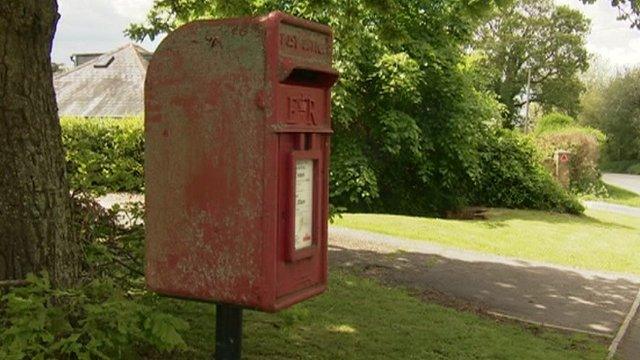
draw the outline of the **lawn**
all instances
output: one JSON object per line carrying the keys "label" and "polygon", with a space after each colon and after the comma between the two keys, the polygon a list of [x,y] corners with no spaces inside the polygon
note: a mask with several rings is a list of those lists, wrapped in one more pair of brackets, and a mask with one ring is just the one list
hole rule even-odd
{"label": "lawn", "polygon": [[373,214],[346,214],[335,221],[335,225],[357,229],[367,230],[400,237],[433,242],[453,247],[518,258],[541,261],[572,266],[585,269],[602,270],[640,274],[640,218],[604,212],[587,210],[584,216],[577,216],[536,211],[491,209],[487,220],[456,220]]}
{"label": "lawn", "polygon": [[[502,323],[470,313],[461,312],[424,302],[409,295],[401,289],[385,287],[374,281],[341,272],[333,271],[330,278],[330,288],[325,294],[277,314],[267,314],[246,310],[244,321],[243,358],[250,359],[501,359],[603,359],[606,355],[606,346],[584,335],[571,335],[510,323]],[[174,355],[173,359],[210,359],[214,347],[215,305],[182,300],[162,299],[159,305],[167,311],[188,321],[191,326],[186,335],[186,340],[192,350]]]}
{"label": "lawn", "polygon": [[601,201],[635,207],[640,207],[640,195],[622,188],[607,184],[605,184],[609,197],[596,197],[591,195],[582,198],[585,200],[594,200]]}

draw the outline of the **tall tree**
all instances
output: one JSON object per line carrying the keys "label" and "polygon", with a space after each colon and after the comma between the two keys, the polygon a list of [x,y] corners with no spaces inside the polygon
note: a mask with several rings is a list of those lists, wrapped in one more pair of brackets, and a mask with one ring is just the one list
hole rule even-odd
{"label": "tall tree", "polygon": [[333,205],[347,207],[352,211],[380,211],[417,214],[437,212],[463,202],[470,192],[472,178],[477,177],[479,160],[475,147],[482,137],[480,129],[484,120],[493,115],[495,101],[476,91],[461,65],[465,47],[473,37],[474,30],[490,16],[492,9],[510,0],[477,1],[461,0],[219,0],[157,0],[145,23],[132,25],[127,32],[136,39],[155,36],[196,18],[259,15],[278,10],[331,25],[334,31],[334,65],[342,74],[332,96],[335,134],[332,138],[331,200]]}
{"label": "tall tree", "polygon": [[607,135],[605,150],[606,160],[612,161],[627,160],[640,161],[640,68],[618,75],[610,81],[604,81],[596,86],[592,86],[582,99],[582,110],[580,116],[580,121],[585,124],[601,130]]}
{"label": "tall tree", "polygon": [[517,124],[522,106],[527,102],[526,89],[530,82],[530,102],[538,103],[547,110],[556,109],[575,115],[578,109],[580,93],[583,89],[578,74],[588,68],[588,53],[585,47],[586,36],[589,30],[589,21],[579,12],[562,6],[556,7],[551,0],[519,0],[511,6],[498,11],[497,15],[479,30],[475,49],[485,56],[484,66],[490,70],[491,87],[506,106],[508,113],[506,126],[511,127]]}
{"label": "tall tree", "polygon": [[79,271],[79,250],[71,229],[71,206],[68,185],[65,178],[65,167],[59,120],[53,87],[50,54],[58,17],[56,0],[2,0],[0,5],[0,207],[0,279],[23,279],[27,273],[46,270],[55,284],[70,285],[77,279]]}

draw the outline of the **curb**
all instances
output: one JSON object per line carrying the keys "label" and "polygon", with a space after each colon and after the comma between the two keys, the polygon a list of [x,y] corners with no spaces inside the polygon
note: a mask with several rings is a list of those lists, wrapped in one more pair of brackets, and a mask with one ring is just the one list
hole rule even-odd
{"label": "curb", "polygon": [[568,332],[577,333],[581,333],[596,337],[604,338],[609,339],[613,338],[613,335],[580,329],[568,327],[535,321],[520,317],[516,316],[508,315],[493,311],[487,311],[487,314],[498,318],[502,318],[519,322],[529,324],[546,328]]}
{"label": "curb", "polygon": [[635,316],[640,305],[640,292],[639,290],[632,305],[630,310],[618,331],[609,348],[609,352],[607,358],[609,360],[613,358],[617,351],[620,343],[626,334],[628,330],[629,326],[631,322]]}

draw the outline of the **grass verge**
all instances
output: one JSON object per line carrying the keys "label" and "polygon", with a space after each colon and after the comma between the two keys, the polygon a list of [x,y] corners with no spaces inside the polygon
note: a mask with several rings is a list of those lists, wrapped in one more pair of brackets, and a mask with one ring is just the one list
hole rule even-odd
{"label": "grass verge", "polygon": [[[246,310],[244,322],[243,358],[250,359],[512,359],[603,359],[606,354],[606,346],[584,335],[569,335],[537,328],[526,328],[522,325],[498,322],[470,313],[460,312],[437,305],[425,303],[411,296],[404,290],[382,286],[377,282],[334,270],[330,278],[330,288],[327,293],[277,314],[267,314]],[[159,306],[192,324],[185,339],[193,350],[175,355],[174,359],[210,359],[214,348],[214,305],[181,300],[163,299]]]}
{"label": "grass verge", "polygon": [[621,160],[619,161],[605,162],[600,164],[600,168],[603,172],[620,173],[633,174],[640,175],[640,160]]}
{"label": "grass verge", "polygon": [[608,193],[608,197],[597,197],[593,195],[588,195],[582,198],[584,200],[592,200],[601,201],[635,207],[640,207],[640,195],[622,188],[613,185],[605,184]]}
{"label": "grass verge", "polygon": [[335,220],[335,225],[357,229],[372,231],[389,235],[432,242],[453,247],[500,255],[572,266],[580,268],[640,274],[640,222],[640,218],[591,210],[587,210],[584,216],[577,216],[537,211],[492,209],[487,220],[450,220],[430,218],[374,214],[344,214],[343,217]]}

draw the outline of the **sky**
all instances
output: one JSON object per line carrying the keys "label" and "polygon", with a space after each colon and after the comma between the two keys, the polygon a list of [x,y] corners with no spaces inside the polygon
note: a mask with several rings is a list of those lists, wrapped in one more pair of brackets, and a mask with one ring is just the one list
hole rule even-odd
{"label": "sky", "polygon": [[611,72],[622,70],[640,65],[640,29],[630,29],[628,22],[615,20],[619,11],[610,5],[611,1],[605,0],[598,0],[594,5],[585,5],[579,0],[554,0],[557,5],[565,5],[579,10],[591,20],[591,32],[588,37],[587,48],[591,53],[595,54],[609,64]]}
{"label": "sky", "polygon": [[[52,55],[52,62],[71,64],[69,57],[75,53],[107,52],[131,41],[122,33],[129,23],[143,21],[146,13],[151,7],[153,0],[58,0],[61,17],[54,40]],[[595,54],[607,64],[611,73],[628,68],[640,65],[640,29],[630,29],[628,23],[616,20],[617,10],[611,6],[609,0],[598,0],[594,5],[583,5],[580,0],[554,0],[556,4],[569,6],[581,10],[592,22],[592,31],[588,38],[587,47],[589,51]],[[153,42],[145,41],[141,45],[152,52],[160,42],[160,38]]]}
{"label": "sky", "polygon": [[[130,23],[143,21],[147,12],[152,6],[153,0],[58,0],[58,11],[61,15],[53,42],[52,57],[53,62],[71,65],[70,56],[75,53],[88,53],[109,51],[131,42],[123,33]],[[153,51],[161,40],[157,39],[153,42],[146,41],[141,44],[145,49]]]}

